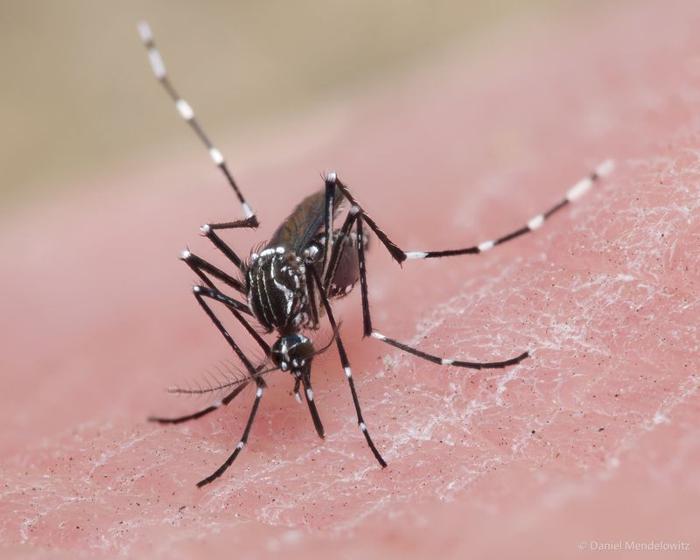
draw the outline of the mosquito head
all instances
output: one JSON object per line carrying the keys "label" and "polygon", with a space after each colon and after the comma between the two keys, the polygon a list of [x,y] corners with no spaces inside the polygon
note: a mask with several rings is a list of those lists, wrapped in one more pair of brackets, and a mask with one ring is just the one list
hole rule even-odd
{"label": "mosquito head", "polygon": [[302,334],[295,333],[282,336],[276,341],[271,350],[271,356],[274,363],[283,371],[294,370],[298,370],[304,366],[315,354],[315,350],[312,341]]}

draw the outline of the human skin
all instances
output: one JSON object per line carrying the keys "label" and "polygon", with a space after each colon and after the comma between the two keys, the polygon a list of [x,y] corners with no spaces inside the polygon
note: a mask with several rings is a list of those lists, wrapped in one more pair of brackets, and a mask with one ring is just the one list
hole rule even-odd
{"label": "human skin", "polygon": [[[174,428],[146,423],[148,414],[180,414],[208,405],[208,401],[168,396],[162,388],[192,379],[230,353],[188,291],[193,275],[174,257],[185,242],[197,253],[218,259],[197,232],[202,222],[234,219],[240,210],[218,174],[194,147],[185,159],[162,159],[4,218],[0,243],[6,263],[0,294],[4,316],[0,524],[5,557],[117,556],[160,558],[261,557],[362,557],[585,557],[596,544],[621,541],[687,543],[691,551],[665,552],[662,557],[690,558],[698,549],[700,482],[698,283],[700,260],[700,61],[699,12],[696,1],[626,3],[540,24],[533,29],[511,28],[470,57],[457,51],[403,83],[338,105],[275,131],[255,146],[222,145],[263,225],[260,230],[227,236],[241,253],[265,238],[300,198],[322,186],[318,173],[334,167],[369,213],[406,250],[464,247],[509,232],[559,200],[566,188],[607,157],[618,161],[615,173],[537,231],[483,255],[395,265],[374,239],[368,263],[373,320],[380,331],[446,357],[488,361],[509,358],[529,348],[534,356],[513,368],[481,372],[436,366],[361,337],[359,293],[336,305],[368,427],[390,466],[380,470],[358,430],[347,385],[334,350],[316,358],[313,388],[328,437],[318,440],[306,410],[290,397],[292,381],[286,373],[272,373],[248,447],[220,480],[200,490],[194,484],[217,468],[239,440],[253,397],[252,389],[207,418]],[[615,557],[639,557],[639,552],[621,551]]]}

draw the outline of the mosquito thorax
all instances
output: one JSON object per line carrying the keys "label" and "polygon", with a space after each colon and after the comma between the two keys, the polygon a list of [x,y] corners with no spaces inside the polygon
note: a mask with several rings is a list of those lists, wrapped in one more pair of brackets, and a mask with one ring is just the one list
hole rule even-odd
{"label": "mosquito thorax", "polygon": [[283,371],[291,370],[296,371],[303,367],[308,360],[312,358],[315,352],[314,346],[310,339],[300,333],[295,333],[280,337],[271,348],[271,357],[274,363]]}
{"label": "mosquito thorax", "polygon": [[302,259],[293,252],[283,247],[269,247],[260,252],[252,254],[247,273],[248,295],[248,304],[254,315],[268,331],[275,329],[283,333],[301,327],[308,318],[305,313],[307,301],[306,268]]}

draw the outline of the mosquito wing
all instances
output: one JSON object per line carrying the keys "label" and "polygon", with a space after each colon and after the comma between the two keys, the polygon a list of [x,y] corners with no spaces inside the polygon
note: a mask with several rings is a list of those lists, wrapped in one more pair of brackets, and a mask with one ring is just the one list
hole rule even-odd
{"label": "mosquito wing", "polygon": [[[268,243],[266,247],[284,247],[299,254],[306,248],[313,238],[323,230],[324,221],[325,189],[308,196],[299,203],[292,212],[277,229]],[[334,212],[338,211],[344,199],[341,193],[337,189],[334,204]]]}

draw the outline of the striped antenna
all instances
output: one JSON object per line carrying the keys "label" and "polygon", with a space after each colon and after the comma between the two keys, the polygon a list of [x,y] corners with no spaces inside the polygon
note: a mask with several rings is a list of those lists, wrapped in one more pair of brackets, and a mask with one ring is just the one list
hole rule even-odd
{"label": "striped antenna", "polygon": [[[151,29],[147,22],[141,21],[137,26],[140,37],[147,50],[149,62],[156,78],[162,85],[175,104],[177,110],[180,115],[191,127],[206,147],[212,160],[221,170],[241,203],[243,213],[247,219],[255,218],[255,213],[245,199],[233,177],[220,150],[215,147],[212,143],[195,117],[194,111],[187,101],[181,98],[170,81],[161,55],[156,47]],[[257,227],[257,219],[254,223]]]}

